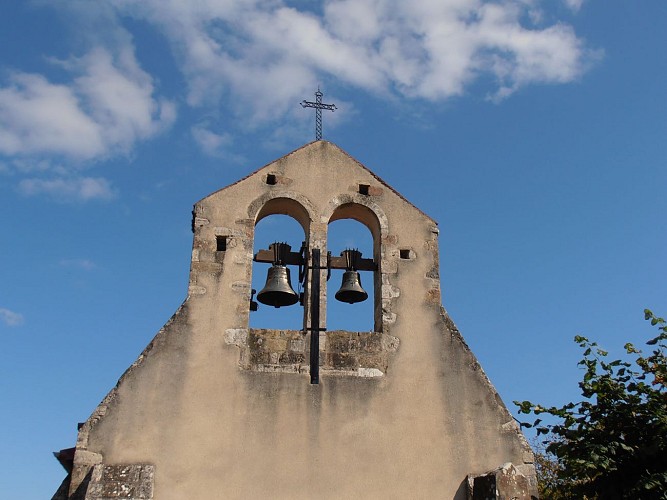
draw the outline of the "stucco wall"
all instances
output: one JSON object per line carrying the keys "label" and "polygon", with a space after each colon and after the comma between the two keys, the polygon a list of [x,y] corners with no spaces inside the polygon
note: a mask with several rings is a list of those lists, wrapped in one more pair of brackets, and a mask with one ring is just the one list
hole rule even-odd
{"label": "stucco wall", "polygon": [[[510,461],[530,475],[532,456],[518,428],[441,305],[438,270],[437,228],[436,223],[333,144],[318,140],[196,203],[189,297],[82,428],[77,445],[72,492],[93,464],[154,464],[154,494],[156,499],[264,498],[465,498],[465,476],[490,470]],[[351,203],[364,207],[357,215],[369,224],[376,242],[377,334],[397,339],[383,355],[384,370],[359,376],[324,368],[319,385],[310,385],[306,366],[288,373],[259,372],[247,362],[249,306],[254,225],[269,199],[292,199],[288,204],[272,203],[273,210],[291,212],[302,220],[311,248],[321,248],[325,257],[327,224],[332,213],[355,214],[353,204],[348,212],[335,212],[339,205]],[[226,236],[227,251],[215,252],[216,236]],[[309,335],[293,332],[285,338],[303,337],[307,352]],[[276,184],[266,184],[267,173],[275,175]],[[369,186],[368,195],[358,193],[360,184]],[[322,334],[321,350],[326,354],[327,336]],[[321,326],[326,327],[324,303]]]}

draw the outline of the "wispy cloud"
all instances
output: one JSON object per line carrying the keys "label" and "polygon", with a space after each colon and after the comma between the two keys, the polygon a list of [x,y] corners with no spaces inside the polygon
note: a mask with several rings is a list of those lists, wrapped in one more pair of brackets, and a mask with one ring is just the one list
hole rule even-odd
{"label": "wispy cloud", "polygon": [[576,12],[580,9],[584,1],[585,0],[564,0],[565,4],[571,9]]}
{"label": "wispy cloud", "polygon": [[5,308],[0,308],[0,318],[5,325],[12,327],[19,326],[24,323],[24,319],[23,315]]}
{"label": "wispy cloud", "polygon": [[24,179],[19,182],[19,191],[28,196],[43,195],[47,195],[56,201],[67,202],[84,202],[92,200],[109,200],[114,198],[115,194],[109,181],[103,178],[81,177],[59,177],[50,179],[32,178]]}
{"label": "wispy cloud", "polygon": [[91,271],[97,267],[95,263],[88,259],[62,259],[58,264],[62,267],[71,268],[75,268],[80,269],[86,271]]}
{"label": "wispy cloud", "polygon": [[231,135],[228,133],[218,134],[210,130],[203,126],[196,126],[191,129],[192,136],[204,153],[210,156],[221,156],[225,148],[231,145],[233,141]]}

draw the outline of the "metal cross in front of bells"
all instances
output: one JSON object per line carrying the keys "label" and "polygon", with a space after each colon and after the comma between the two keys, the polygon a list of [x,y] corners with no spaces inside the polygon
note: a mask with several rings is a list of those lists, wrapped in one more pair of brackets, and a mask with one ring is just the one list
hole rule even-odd
{"label": "metal cross in front of bells", "polygon": [[326,104],[322,103],[322,99],[323,93],[318,89],[315,94],[316,98],[316,102],[307,101],[305,100],[301,102],[301,106],[305,108],[309,107],[311,108],[315,108],[316,112],[316,140],[322,140],[322,116],[321,112],[323,108],[324,109],[329,110],[333,112],[337,109],[335,104]]}

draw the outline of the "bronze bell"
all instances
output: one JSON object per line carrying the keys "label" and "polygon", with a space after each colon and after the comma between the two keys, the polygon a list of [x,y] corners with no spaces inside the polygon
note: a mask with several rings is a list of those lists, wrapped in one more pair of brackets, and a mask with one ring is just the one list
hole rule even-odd
{"label": "bronze bell", "polygon": [[278,308],[282,306],[287,306],[295,304],[299,299],[299,295],[291,288],[290,271],[285,265],[273,265],[268,271],[265,287],[258,293],[257,300],[262,303],[268,305]]}
{"label": "bronze bell", "polygon": [[358,272],[353,270],[344,271],[341,288],[336,292],[335,297],[339,301],[351,304],[361,302],[368,298],[368,294],[362,287],[360,281],[360,276]]}

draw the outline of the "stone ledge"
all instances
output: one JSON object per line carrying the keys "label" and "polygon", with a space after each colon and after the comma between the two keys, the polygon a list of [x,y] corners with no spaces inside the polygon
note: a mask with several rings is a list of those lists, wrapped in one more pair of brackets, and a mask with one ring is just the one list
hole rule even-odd
{"label": "stone ledge", "polygon": [[[375,332],[354,332],[338,330],[323,332],[321,336],[319,359],[320,369],[323,374],[370,378],[383,376],[387,371],[391,354],[397,351],[400,342],[398,338],[388,335]],[[293,330],[249,329],[230,329],[225,332],[225,342],[229,345],[236,345],[241,349],[240,366],[245,370],[267,373],[309,373],[309,346],[303,331]]]}

